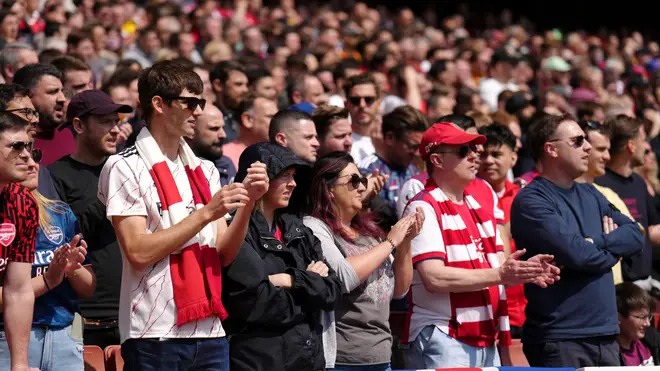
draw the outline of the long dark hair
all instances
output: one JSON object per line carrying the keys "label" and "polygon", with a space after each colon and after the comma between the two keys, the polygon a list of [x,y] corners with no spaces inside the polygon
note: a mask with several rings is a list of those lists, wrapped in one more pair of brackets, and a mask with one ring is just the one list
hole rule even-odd
{"label": "long dark hair", "polygon": [[[335,234],[338,234],[347,241],[354,241],[343,229],[333,207],[333,202],[331,196],[331,188],[335,185],[340,173],[350,164],[354,163],[353,158],[348,154],[344,152],[332,152],[318,159],[312,170],[312,180],[308,195],[307,210],[307,214],[317,218],[325,222]],[[383,231],[379,228],[375,219],[375,214],[371,212],[362,211],[351,220],[351,227],[363,236],[378,238],[384,235]]]}

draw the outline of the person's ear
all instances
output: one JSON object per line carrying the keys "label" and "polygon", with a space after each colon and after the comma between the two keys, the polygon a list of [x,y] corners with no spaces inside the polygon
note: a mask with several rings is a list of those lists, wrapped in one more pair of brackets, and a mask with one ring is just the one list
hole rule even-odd
{"label": "person's ear", "polygon": [[286,134],[282,132],[278,132],[275,136],[275,139],[276,143],[284,147],[287,147],[287,139]]}
{"label": "person's ear", "polygon": [[84,129],[84,123],[77,117],[73,119],[72,124],[73,129],[77,136],[78,135],[84,134],[85,130]]}
{"label": "person's ear", "polygon": [[160,114],[164,114],[164,109],[166,104],[162,97],[158,96],[154,96],[151,100],[151,103],[154,111]]}
{"label": "person's ear", "polygon": [[511,166],[512,168],[516,165],[518,158],[518,153],[516,151],[512,151],[512,162]]}

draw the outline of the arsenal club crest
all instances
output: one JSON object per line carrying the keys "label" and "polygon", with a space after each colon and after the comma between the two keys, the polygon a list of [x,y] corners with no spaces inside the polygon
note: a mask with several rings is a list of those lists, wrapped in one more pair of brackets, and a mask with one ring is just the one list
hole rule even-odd
{"label": "arsenal club crest", "polygon": [[2,223],[0,226],[0,245],[7,247],[13,242],[16,234],[16,229],[14,224],[8,223]]}

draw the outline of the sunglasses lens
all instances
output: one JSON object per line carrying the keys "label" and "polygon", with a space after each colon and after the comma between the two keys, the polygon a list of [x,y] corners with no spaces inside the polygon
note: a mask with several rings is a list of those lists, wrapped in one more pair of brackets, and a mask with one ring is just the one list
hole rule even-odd
{"label": "sunglasses lens", "polygon": [[199,106],[200,106],[202,110],[204,110],[206,105],[206,100],[204,99],[199,99]]}
{"label": "sunglasses lens", "polygon": [[358,106],[360,104],[361,98],[359,97],[354,97],[352,96],[348,98],[348,101],[353,105]]}
{"label": "sunglasses lens", "polygon": [[581,147],[584,144],[585,138],[584,136],[579,136],[577,137],[576,138],[576,142],[575,142],[577,147]]}
{"label": "sunglasses lens", "polygon": [[31,156],[33,160],[37,163],[39,163],[42,158],[42,153],[41,149],[33,149],[31,152]]}
{"label": "sunglasses lens", "polygon": [[376,98],[374,97],[364,97],[366,105],[370,106],[371,105],[373,104]]}
{"label": "sunglasses lens", "polygon": [[360,176],[356,175],[358,174],[353,174],[351,177],[351,185],[353,189],[355,189],[359,188],[360,182]]}
{"label": "sunglasses lens", "polygon": [[21,152],[28,146],[28,143],[26,142],[14,142],[12,145],[12,149],[16,151]]}
{"label": "sunglasses lens", "polygon": [[362,184],[365,188],[368,188],[368,178],[366,177],[362,177],[360,180]]}

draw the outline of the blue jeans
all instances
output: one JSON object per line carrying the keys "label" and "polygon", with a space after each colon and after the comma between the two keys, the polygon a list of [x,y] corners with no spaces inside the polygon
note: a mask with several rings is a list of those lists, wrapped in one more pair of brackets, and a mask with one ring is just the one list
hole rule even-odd
{"label": "blue jeans", "polygon": [[356,366],[350,365],[343,366],[339,365],[326,371],[392,371],[389,363],[384,364],[374,365],[354,365]]}
{"label": "blue jeans", "polygon": [[453,368],[470,368],[497,367],[501,365],[498,351],[495,346],[487,347],[476,347],[465,344],[449,336],[441,331],[433,324],[424,328],[412,343],[407,351],[407,368],[420,369]]}
{"label": "blue jeans", "polygon": [[221,338],[199,339],[128,339],[121,346],[121,353],[125,363],[124,371],[154,371],[158,370],[179,371],[229,371],[229,345],[226,337]]}
{"label": "blue jeans", "polygon": [[[84,367],[84,348],[82,339],[76,339],[71,336],[71,326],[62,328],[35,327],[31,331],[28,352],[28,361],[29,367],[38,368],[43,371],[55,371],[62,370],[83,371]],[[4,331],[0,331],[0,370],[10,370],[10,365],[9,350]]]}

